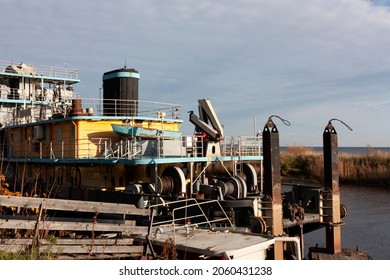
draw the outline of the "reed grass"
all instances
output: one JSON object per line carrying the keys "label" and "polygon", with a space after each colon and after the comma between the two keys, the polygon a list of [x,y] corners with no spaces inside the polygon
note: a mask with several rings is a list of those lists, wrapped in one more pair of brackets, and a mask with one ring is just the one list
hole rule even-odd
{"label": "reed grass", "polygon": [[40,251],[39,246],[35,245],[33,246],[29,246],[24,249],[19,251],[20,252],[8,252],[4,250],[0,250],[0,260],[51,260],[58,259],[59,253],[57,252],[53,252],[52,248],[57,242],[57,238],[51,235],[45,238],[49,243],[49,245],[45,250],[41,250]]}
{"label": "reed grass", "polygon": [[390,185],[390,153],[380,152],[375,150],[371,148],[364,154],[351,154],[341,153],[339,156],[339,173],[340,181],[355,184],[364,185],[368,184],[385,185]]}
{"label": "reed grass", "polygon": [[311,179],[320,180],[323,172],[323,158],[322,153],[317,152],[313,149],[308,147],[296,146],[289,146],[285,151],[281,153],[281,168],[282,176],[301,176],[307,179]]}
{"label": "reed grass", "polygon": [[[338,153],[339,173],[339,179],[341,183],[355,184],[360,185],[390,185],[390,153],[382,152],[370,147],[367,147],[367,152],[363,154]],[[301,176],[310,179],[314,179],[319,181],[323,181],[324,173],[324,167],[323,154],[307,147],[297,146],[291,146],[281,153],[281,164],[282,176]]]}

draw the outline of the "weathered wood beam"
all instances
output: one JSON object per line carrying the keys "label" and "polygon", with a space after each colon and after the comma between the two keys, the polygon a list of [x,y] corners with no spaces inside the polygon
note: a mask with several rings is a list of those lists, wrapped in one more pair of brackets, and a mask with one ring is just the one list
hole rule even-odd
{"label": "weathered wood beam", "polygon": [[95,212],[104,213],[118,214],[135,215],[140,215],[149,216],[149,209],[141,209],[137,208],[133,205],[128,204],[101,202],[72,200],[56,199],[40,198],[24,197],[8,196],[0,195],[0,206],[11,207],[34,208],[38,208],[42,203],[42,208],[45,209],[65,211],[84,212],[97,213]]}

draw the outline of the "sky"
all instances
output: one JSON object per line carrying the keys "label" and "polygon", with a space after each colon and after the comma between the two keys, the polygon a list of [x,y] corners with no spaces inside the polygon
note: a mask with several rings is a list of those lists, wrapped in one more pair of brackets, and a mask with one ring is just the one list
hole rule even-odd
{"label": "sky", "polygon": [[341,122],[331,121],[337,132],[339,146],[358,146],[389,147],[390,139],[390,0],[302,0],[298,1],[282,0],[186,0],[117,0],[113,1],[57,0],[0,0],[0,61],[23,62],[27,64],[61,66],[79,69],[81,82],[74,87],[81,97],[99,97],[103,73],[123,67],[134,68],[140,73],[139,90],[140,99],[178,104],[182,105],[181,116],[184,121],[182,128],[184,134],[192,134],[195,128],[188,120],[188,111],[197,111],[198,99],[209,98],[228,136],[253,135],[262,129],[271,115],[277,115],[292,123],[288,127],[277,118],[273,118],[279,132],[281,146],[322,146],[322,134],[329,120],[336,118],[349,125],[354,131],[349,130]]}

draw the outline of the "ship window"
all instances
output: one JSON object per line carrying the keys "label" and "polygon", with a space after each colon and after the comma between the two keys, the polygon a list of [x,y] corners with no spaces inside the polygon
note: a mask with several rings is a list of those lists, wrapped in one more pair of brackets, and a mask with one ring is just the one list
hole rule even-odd
{"label": "ship window", "polygon": [[44,137],[44,127],[40,125],[36,126],[34,126],[33,129],[33,136],[34,140],[42,140]]}

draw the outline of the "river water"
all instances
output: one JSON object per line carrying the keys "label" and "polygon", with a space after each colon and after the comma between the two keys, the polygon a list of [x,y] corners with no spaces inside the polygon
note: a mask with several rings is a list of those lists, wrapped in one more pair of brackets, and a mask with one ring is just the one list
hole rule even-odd
{"label": "river water", "polygon": [[[347,207],[349,214],[341,220],[346,224],[342,226],[341,234],[342,240],[342,248],[354,249],[358,246],[369,254],[374,260],[390,260],[390,187],[357,186],[341,185],[341,203]],[[305,246],[305,257],[307,257],[308,247],[313,247],[318,243],[318,247],[325,247],[325,228],[309,233],[304,236]]]}

